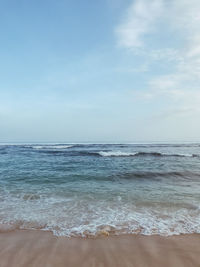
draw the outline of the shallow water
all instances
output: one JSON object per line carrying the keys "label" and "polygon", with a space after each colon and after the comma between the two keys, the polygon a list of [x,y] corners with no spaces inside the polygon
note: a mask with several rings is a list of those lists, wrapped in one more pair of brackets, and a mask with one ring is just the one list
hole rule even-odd
{"label": "shallow water", "polygon": [[85,236],[108,232],[112,234],[130,233],[145,234],[156,234],[169,235],[183,233],[200,233],[200,144],[25,144],[17,145],[1,144],[0,149],[0,224],[7,224],[14,228],[27,229],[41,229],[53,231],[55,235],[77,236],[81,235]]}

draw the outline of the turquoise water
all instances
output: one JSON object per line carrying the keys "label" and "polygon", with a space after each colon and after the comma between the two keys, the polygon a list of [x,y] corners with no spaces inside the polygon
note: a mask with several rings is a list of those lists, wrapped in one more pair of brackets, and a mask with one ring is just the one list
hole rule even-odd
{"label": "turquoise water", "polygon": [[37,229],[50,230],[57,235],[76,236],[97,235],[104,229],[112,234],[121,234],[125,233],[170,235],[175,234],[200,232],[200,144],[17,144],[0,144],[0,224],[6,224],[18,229]]}

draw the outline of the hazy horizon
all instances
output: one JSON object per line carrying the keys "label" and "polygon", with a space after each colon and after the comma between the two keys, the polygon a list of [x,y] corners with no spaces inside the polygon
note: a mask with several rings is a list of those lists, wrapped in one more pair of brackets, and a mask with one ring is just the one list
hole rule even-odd
{"label": "hazy horizon", "polygon": [[174,144],[172,145],[181,144],[200,144],[200,141],[183,141],[179,140],[169,141],[164,140],[162,141],[123,141],[123,140],[121,141],[81,141],[23,141],[10,141],[0,142],[0,145],[8,144],[12,145],[13,144],[23,144],[56,144],[97,144],[134,144],[142,144],[140,145],[147,144]]}

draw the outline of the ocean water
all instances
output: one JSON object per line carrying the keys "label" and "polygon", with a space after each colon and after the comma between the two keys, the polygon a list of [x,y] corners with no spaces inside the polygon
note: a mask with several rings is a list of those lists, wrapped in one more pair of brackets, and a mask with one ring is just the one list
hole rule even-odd
{"label": "ocean water", "polygon": [[200,233],[200,144],[17,144],[0,144],[0,225],[7,225],[14,229],[34,229],[51,230],[55,235],[74,236],[94,236],[106,232],[116,235],[129,233],[150,235],[154,234],[169,235],[184,233]]}

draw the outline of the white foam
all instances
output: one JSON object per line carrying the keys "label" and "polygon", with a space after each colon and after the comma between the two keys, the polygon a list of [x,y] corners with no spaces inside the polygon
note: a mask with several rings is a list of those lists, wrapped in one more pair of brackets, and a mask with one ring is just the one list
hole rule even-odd
{"label": "white foam", "polygon": [[[151,156],[166,156],[183,157],[191,157],[195,156],[193,154],[181,153],[177,153],[175,154],[171,153],[153,152],[137,151],[139,152],[132,152],[114,151],[102,151],[98,152],[99,155],[105,157],[122,157],[139,156],[139,155],[143,156],[147,155]],[[197,154],[196,156],[198,156]]]}
{"label": "white foam", "polygon": [[133,156],[137,155],[137,152],[132,152],[134,153],[129,152],[113,151],[104,152],[106,151],[101,151],[97,153],[100,154],[98,155],[105,157],[124,157]]}
{"label": "white foam", "polygon": [[35,145],[37,146],[32,146],[33,149],[39,149],[37,150],[44,149],[65,149],[73,147],[73,145]]}
{"label": "white foam", "polygon": [[184,207],[171,208],[153,207],[139,207],[131,202],[124,202],[122,197],[117,196],[112,202],[105,199],[99,201],[94,198],[80,198],[74,197],[70,198],[47,195],[47,191],[43,191],[38,198],[27,199],[22,196],[14,197],[8,194],[5,198],[5,201],[1,202],[0,215],[0,224],[8,224],[23,229],[39,229],[52,231],[55,235],[62,236],[78,236],[97,235],[104,229],[112,234],[139,234],[150,235],[154,234],[163,235],[173,235],[191,233],[200,233],[200,216],[199,209],[197,205],[192,209]]}

